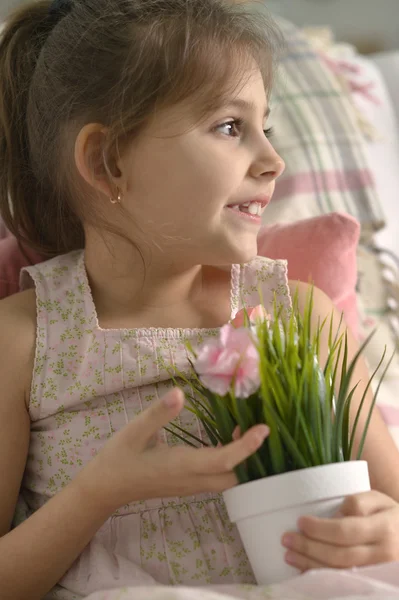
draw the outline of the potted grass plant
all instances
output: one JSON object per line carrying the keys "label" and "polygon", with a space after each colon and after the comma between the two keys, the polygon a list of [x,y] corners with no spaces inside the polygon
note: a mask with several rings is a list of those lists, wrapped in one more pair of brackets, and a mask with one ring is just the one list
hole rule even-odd
{"label": "potted grass plant", "polygon": [[[239,485],[225,492],[224,498],[231,521],[236,523],[258,584],[272,584],[297,575],[297,570],[285,563],[281,537],[287,530],[295,530],[298,518],[304,514],[331,518],[346,496],[369,490],[370,486],[367,463],[361,459],[368,428],[381,383],[393,357],[384,369],[360,436],[360,443],[355,444],[364,402],[372,381],[383,362],[385,354],[368,382],[354,419],[351,410],[351,403],[358,384],[352,385],[353,372],[358,360],[374,333],[367,338],[351,361],[348,361],[348,342],[346,333],[334,335],[333,315],[312,331],[313,289],[310,289],[303,317],[298,310],[298,295],[295,294],[291,315],[283,321],[274,301],[273,315],[268,315],[262,305],[242,310],[234,321],[221,328],[219,338],[213,338],[195,350],[189,346],[193,374],[190,378],[177,373],[176,383],[185,389],[188,409],[200,420],[211,445],[224,445],[256,424],[265,423],[270,427],[270,434],[258,451],[235,469]],[[193,446],[207,443],[180,428],[176,422],[167,430]],[[328,326],[328,356],[324,366],[319,363],[321,332]]]}

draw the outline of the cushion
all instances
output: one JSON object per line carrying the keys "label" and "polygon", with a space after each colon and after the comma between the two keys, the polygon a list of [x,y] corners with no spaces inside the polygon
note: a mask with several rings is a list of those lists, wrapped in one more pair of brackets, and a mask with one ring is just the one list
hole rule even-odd
{"label": "cushion", "polygon": [[280,258],[288,260],[288,275],[291,280],[298,280],[306,282],[311,278],[314,284],[327,294],[338,309],[344,312],[346,323],[356,337],[358,332],[358,321],[356,295],[357,271],[357,249],[360,232],[360,226],[357,220],[350,215],[339,213],[330,214],[303,220],[293,224],[276,224],[263,227],[260,232],[258,240],[258,254],[276,259]]}
{"label": "cushion", "polygon": [[272,95],[270,124],[275,131],[271,141],[286,163],[286,171],[277,181],[274,199],[265,215],[266,222],[290,222],[332,212],[344,212],[352,215],[361,223],[362,233],[369,233],[382,227],[384,223],[383,213],[365,154],[365,140],[358,121],[358,114],[349,93],[327,59],[323,58],[302,31],[287,22],[279,19],[279,24],[286,38],[287,49],[282,58]]}

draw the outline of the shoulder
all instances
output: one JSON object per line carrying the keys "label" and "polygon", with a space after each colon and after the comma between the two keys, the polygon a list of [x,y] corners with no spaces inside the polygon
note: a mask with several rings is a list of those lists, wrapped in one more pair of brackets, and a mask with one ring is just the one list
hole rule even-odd
{"label": "shoulder", "polygon": [[346,334],[348,345],[348,354],[349,358],[353,357],[358,348],[357,342],[348,328],[344,319],[343,315],[335,306],[332,301],[323,291],[316,287],[306,283],[298,281],[289,281],[288,284],[293,301],[297,296],[297,304],[298,312],[303,315],[309,300],[309,296],[313,288],[313,305],[310,320],[311,330],[314,334],[325,320],[327,324],[320,330],[320,359],[324,365],[329,353],[329,337],[330,323],[333,338],[339,335]]}
{"label": "shoulder", "polygon": [[313,290],[313,310],[312,314],[313,318],[317,318],[324,313],[324,317],[331,315],[339,314],[332,301],[327,294],[317,287],[301,281],[297,281],[289,280],[288,283],[289,288],[292,299],[297,295],[298,303],[298,308],[300,312],[303,312],[308,302],[310,295]]}
{"label": "shoulder", "polygon": [[2,322],[2,326],[1,333],[3,333],[3,327],[7,328],[11,326],[21,327],[22,324],[25,328],[28,324],[35,326],[36,322],[36,295],[34,289],[30,289],[25,291],[24,291],[0,300],[0,318]]}
{"label": "shoulder", "polygon": [[36,297],[35,290],[31,289],[14,295],[0,301],[0,354],[2,358],[0,367],[3,390],[5,381],[10,385],[17,386],[23,391],[25,399],[29,393],[34,361],[36,334]]}

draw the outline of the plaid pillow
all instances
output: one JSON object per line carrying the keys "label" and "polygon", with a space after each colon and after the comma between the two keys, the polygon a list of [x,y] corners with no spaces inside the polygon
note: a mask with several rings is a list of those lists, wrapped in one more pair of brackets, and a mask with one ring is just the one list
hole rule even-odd
{"label": "plaid pillow", "polygon": [[265,223],[293,221],[331,212],[347,212],[360,221],[363,235],[379,229],[384,225],[383,213],[364,152],[365,142],[358,124],[356,113],[350,97],[328,64],[314,48],[302,32],[293,25],[282,20],[277,21],[287,41],[287,49],[281,60],[271,101],[272,114],[269,121],[275,131],[272,141],[276,149],[286,161],[286,170],[277,182],[274,199],[265,213]]}

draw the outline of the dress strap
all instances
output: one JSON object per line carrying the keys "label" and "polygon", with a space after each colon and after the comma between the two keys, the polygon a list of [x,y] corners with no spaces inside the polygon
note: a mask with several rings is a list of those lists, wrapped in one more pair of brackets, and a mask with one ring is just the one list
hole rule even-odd
{"label": "dress strap", "polygon": [[239,296],[239,309],[264,303],[265,309],[272,312],[274,299],[276,297],[278,309],[282,309],[282,317],[287,318],[291,314],[292,308],[292,303],[289,285],[288,284],[288,272],[287,261],[282,259],[274,260],[263,257],[258,257],[241,267],[240,273]]}

